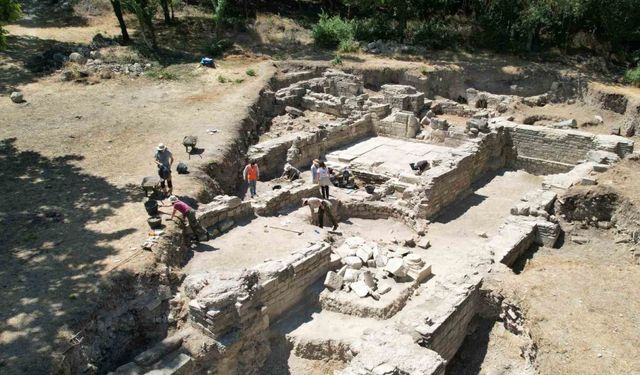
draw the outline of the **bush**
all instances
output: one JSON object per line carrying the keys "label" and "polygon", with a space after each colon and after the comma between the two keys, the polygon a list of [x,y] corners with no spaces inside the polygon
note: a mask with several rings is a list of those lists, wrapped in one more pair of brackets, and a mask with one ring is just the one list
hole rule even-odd
{"label": "bush", "polygon": [[343,53],[351,53],[356,52],[358,51],[360,47],[358,42],[352,39],[348,39],[350,40],[345,40],[341,41],[339,45],[338,50]]}
{"label": "bush", "polygon": [[336,54],[334,58],[330,63],[334,66],[338,65],[342,65],[343,63],[342,58],[340,54]]}
{"label": "bush", "polygon": [[223,84],[227,82],[228,80],[228,79],[221,75],[218,75],[217,79],[219,83],[222,83]]}
{"label": "bush", "polygon": [[230,48],[233,44],[232,42],[226,39],[221,39],[219,40],[214,40],[208,48],[207,47],[206,53],[211,57],[218,57],[222,56],[224,52]]}
{"label": "bush", "polygon": [[629,84],[635,85],[640,87],[640,66],[637,67],[632,69],[627,70],[624,75],[624,81]]}
{"label": "bush", "polygon": [[326,13],[321,14],[318,23],[313,28],[312,33],[315,43],[320,46],[326,48],[335,48],[342,42],[354,39],[352,23],[337,16],[329,17]]}
{"label": "bush", "polygon": [[386,40],[397,39],[399,36],[391,20],[382,16],[378,16],[374,18],[365,18],[357,19],[351,22],[353,31],[354,38],[357,40],[371,42],[378,40]]}
{"label": "bush", "polygon": [[414,45],[434,49],[442,49],[454,46],[458,41],[457,33],[454,26],[452,24],[448,24],[440,20],[432,19],[430,20],[410,25],[407,31],[410,43]]}
{"label": "bush", "polygon": [[254,69],[248,69],[247,68],[246,73],[248,76],[252,77],[256,76],[256,73]]}

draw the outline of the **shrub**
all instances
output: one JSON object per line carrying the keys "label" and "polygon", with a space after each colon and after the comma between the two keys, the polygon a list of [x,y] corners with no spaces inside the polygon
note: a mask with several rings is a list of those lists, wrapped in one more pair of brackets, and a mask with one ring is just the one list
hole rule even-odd
{"label": "shrub", "polygon": [[625,72],[624,77],[624,81],[629,84],[635,85],[640,87],[640,66],[637,67],[632,69],[629,69]]}
{"label": "shrub", "polygon": [[407,32],[410,36],[410,43],[414,45],[434,49],[441,49],[451,47],[457,44],[457,34],[453,25],[440,20],[433,19],[414,24],[411,24]]}
{"label": "shrub", "polygon": [[340,42],[338,49],[340,52],[345,53],[350,53],[357,52],[359,49],[359,43],[356,41],[352,39],[347,39],[349,40],[344,40]]}
{"label": "shrub", "polygon": [[353,40],[353,30],[351,22],[344,20],[338,16],[329,17],[326,13],[322,13],[318,22],[313,28],[312,33],[315,43],[320,46],[326,48],[335,48],[343,41]]}
{"label": "shrub", "polygon": [[207,54],[212,57],[218,57],[222,56],[224,52],[230,48],[233,44],[232,42],[226,39],[221,39],[219,40],[214,40],[211,44],[206,50]]}
{"label": "shrub", "polygon": [[228,79],[221,75],[218,75],[217,79],[219,83],[223,83],[223,84],[227,82],[228,80]]}
{"label": "shrub", "polygon": [[236,84],[240,84],[244,82],[244,79],[238,78],[239,79],[235,79],[234,82]]}
{"label": "shrub", "polygon": [[354,38],[357,40],[370,42],[378,40],[386,40],[397,39],[399,36],[396,29],[393,25],[393,21],[381,15],[372,18],[362,18],[351,21]]}
{"label": "shrub", "polygon": [[331,60],[331,64],[335,66],[336,65],[342,65],[343,63],[342,59],[340,54],[336,54],[333,60]]}
{"label": "shrub", "polygon": [[247,68],[246,73],[248,76],[252,77],[256,76],[256,73],[254,69],[248,69]]}

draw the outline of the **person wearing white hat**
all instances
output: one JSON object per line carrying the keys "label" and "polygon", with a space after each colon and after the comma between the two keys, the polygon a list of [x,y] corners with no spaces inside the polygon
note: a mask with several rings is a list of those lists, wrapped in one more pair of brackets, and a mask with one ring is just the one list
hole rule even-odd
{"label": "person wearing white hat", "polygon": [[172,220],[175,216],[176,212],[180,212],[183,217],[187,219],[189,226],[193,232],[195,236],[197,241],[200,241],[200,234],[204,234],[207,241],[210,237],[208,232],[197,220],[194,209],[186,203],[178,199],[174,194],[169,197],[169,201],[173,207],[173,210],[171,216],[168,220]]}
{"label": "person wearing white hat", "polygon": [[[161,186],[165,195],[168,194],[172,194],[173,188],[171,174],[171,168],[174,161],[172,153],[168,149],[163,143],[159,143],[156,149],[154,160],[158,167],[158,173],[161,180]],[[165,181],[168,188],[168,192],[165,186]]]}

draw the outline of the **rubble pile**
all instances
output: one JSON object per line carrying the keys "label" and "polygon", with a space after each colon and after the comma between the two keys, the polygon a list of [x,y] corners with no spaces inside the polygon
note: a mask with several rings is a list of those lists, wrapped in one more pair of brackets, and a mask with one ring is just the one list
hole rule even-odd
{"label": "rubble pile", "polygon": [[424,262],[421,257],[404,247],[399,247],[395,249],[382,246],[376,243],[369,243],[359,237],[351,237],[346,240],[343,245],[335,249],[332,257],[343,265],[337,272],[329,271],[326,276],[324,284],[330,291],[337,291],[341,290],[348,293],[352,292],[360,298],[372,297],[375,301],[391,290],[394,283],[412,280],[419,283],[423,281],[431,275],[431,267]]}

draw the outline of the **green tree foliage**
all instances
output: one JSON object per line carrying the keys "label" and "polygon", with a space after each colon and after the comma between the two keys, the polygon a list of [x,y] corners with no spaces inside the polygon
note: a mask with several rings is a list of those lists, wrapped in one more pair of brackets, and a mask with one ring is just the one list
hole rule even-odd
{"label": "green tree foliage", "polygon": [[143,39],[147,46],[152,49],[157,49],[157,41],[154,23],[153,20],[158,8],[158,0],[121,0],[125,9],[135,15],[138,21]]}
{"label": "green tree foliage", "polygon": [[352,24],[338,16],[331,17],[325,13],[320,15],[319,22],[314,27],[312,31],[313,37],[316,44],[322,47],[329,48],[334,48],[340,45],[341,43],[353,40],[354,36]]}
{"label": "green tree foliage", "polygon": [[[341,0],[355,38],[359,40],[393,39],[433,48],[443,48],[452,45],[462,38],[468,45],[488,47],[500,50],[532,51],[550,47],[570,48],[577,34],[582,33],[596,39],[603,46],[611,51],[620,49],[631,51],[640,47],[640,0],[416,0]],[[458,29],[462,23],[467,27],[467,35],[460,35]]]}
{"label": "green tree foliage", "polygon": [[17,1],[13,0],[0,0],[0,50],[1,50],[6,48],[6,31],[2,27],[2,25],[11,22],[15,21],[19,19],[21,15],[21,9],[20,5]]}

